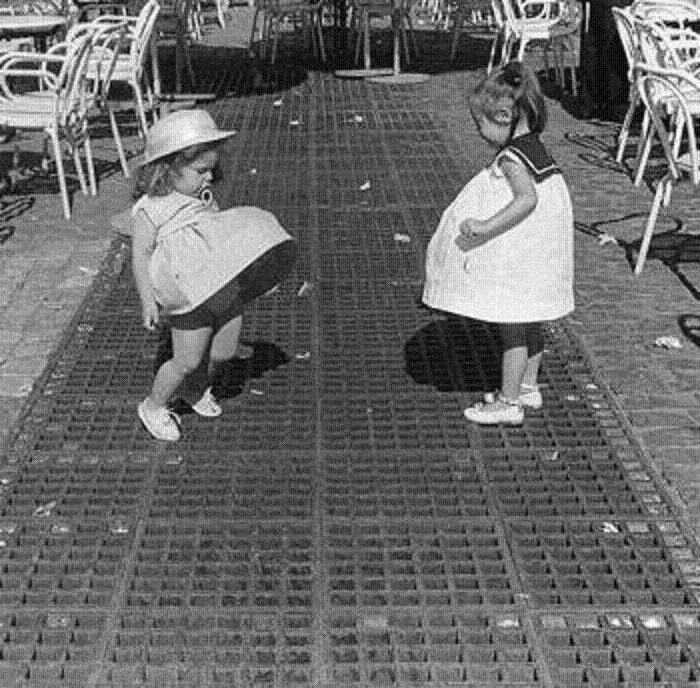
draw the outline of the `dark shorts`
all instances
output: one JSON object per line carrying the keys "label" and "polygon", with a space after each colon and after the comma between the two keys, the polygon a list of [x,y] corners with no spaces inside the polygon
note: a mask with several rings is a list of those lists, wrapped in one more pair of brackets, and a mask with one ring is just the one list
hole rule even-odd
{"label": "dark shorts", "polygon": [[292,270],[296,257],[296,241],[290,240],[281,243],[262,255],[233,279],[193,310],[183,314],[167,316],[171,327],[182,330],[193,330],[208,327],[216,330],[243,313],[245,305],[274,287]]}

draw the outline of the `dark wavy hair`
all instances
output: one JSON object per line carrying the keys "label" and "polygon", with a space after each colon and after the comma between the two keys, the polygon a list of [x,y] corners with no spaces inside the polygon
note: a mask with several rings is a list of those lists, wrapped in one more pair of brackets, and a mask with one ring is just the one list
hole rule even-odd
{"label": "dark wavy hair", "polygon": [[512,61],[495,70],[478,84],[470,98],[470,108],[473,115],[481,115],[498,124],[503,124],[496,117],[496,113],[505,107],[511,109],[513,122],[517,123],[520,117],[525,116],[531,131],[538,134],[544,130],[547,120],[547,107],[537,76],[532,69],[517,61]]}
{"label": "dark wavy hair", "polygon": [[219,142],[213,142],[204,144],[197,144],[163,157],[140,167],[135,178],[133,193],[133,198],[137,201],[142,195],[155,196],[165,196],[173,191],[173,177],[181,169],[206,152],[217,149]]}

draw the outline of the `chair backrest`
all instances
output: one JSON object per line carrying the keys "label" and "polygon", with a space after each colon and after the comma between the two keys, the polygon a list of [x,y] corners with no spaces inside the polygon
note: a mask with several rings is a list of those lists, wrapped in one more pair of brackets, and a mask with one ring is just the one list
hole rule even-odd
{"label": "chair backrest", "polygon": [[670,27],[661,22],[634,17],[634,25],[641,59],[648,64],[662,68],[684,69],[685,62],[700,59],[700,35],[693,31],[682,27]]}
{"label": "chair backrest", "polygon": [[[657,136],[667,161],[671,174],[677,179],[680,175],[678,161],[673,151],[672,138],[665,123],[667,112],[675,113],[674,122],[680,117],[688,143],[687,151],[685,155],[689,162],[685,167],[690,167],[694,185],[700,183],[700,173],[699,154],[693,117],[684,90],[670,71],[649,65],[641,65],[638,83],[639,94],[651,120],[652,130]],[[658,94],[663,93],[663,100],[659,99]]]}
{"label": "chair backrest", "polygon": [[90,103],[91,92],[87,75],[88,67],[92,52],[91,34],[85,33],[68,43],[66,49],[66,59],[57,79],[56,104],[56,117],[59,124],[65,126],[71,117],[83,118]]}
{"label": "chair backrest", "polygon": [[690,21],[696,21],[700,20],[700,7],[686,0],[635,0],[629,8],[630,12],[635,16],[644,19],[668,22],[678,22],[682,23]]}
{"label": "chair backrest", "polygon": [[635,66],[639,59],[639,45],[633,17],[627,8],[613,7],[611,8],[616,27],[628,64],[628,78],[632,78]]}
{"label": "chair backrest", "polygon": [[505,10],[503,6],[503,0],[491,0],[491,7],[496,26],[501,30],[505,29],[507,25],[506,20],[506,15]]}
{"label": "chair backrest", "polygon": [[127,28],[127,23],[109,25],[97,24],[91,37],[92,51],[90,62],[89,78],[92,91],[91,96],[92,102],[98,104],[99,99],[107,96],[113,73],[123,46],[126,42]]}
{"label": "chair backrest", "polygon": [[133,67],[137,70],[142,69],[148,49],[151,37],[156,21],[161,9],[160,0],[148,0],[139,13],[137,21],[134,28],[130,51]]}

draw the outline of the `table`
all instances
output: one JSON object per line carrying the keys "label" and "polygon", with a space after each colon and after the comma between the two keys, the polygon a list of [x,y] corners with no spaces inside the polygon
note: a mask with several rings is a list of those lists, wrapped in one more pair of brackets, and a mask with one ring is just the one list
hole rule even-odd
{"label": "table", "polygon": [[0,15],[0,37],[7,38],[30,36],[34,38],[37,49],[41,52],[46,52],[46,40],[48,36],[66,25],[68,20],[65,16],[57,15]]}

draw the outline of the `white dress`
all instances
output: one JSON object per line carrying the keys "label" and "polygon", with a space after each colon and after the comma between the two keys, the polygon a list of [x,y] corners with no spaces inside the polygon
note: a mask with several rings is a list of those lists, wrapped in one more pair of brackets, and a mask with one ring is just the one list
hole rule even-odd
{"label": "white dress", "polygon": [[154,250],[149,263],[149,272],[157,301],[168,314],[180,314],[191,311],[236,277],[257,259],[282,244],[294,244],[293,239],[281,226],[272,213],[255,207],[236,207],[221,212],[213,201],[209,203],[174,191],[166,196],[158,197],[142,196],[132,208],[133,216],[142,210],[156,230]]}
{"label": "white dress", "polygon": [[[562,174],[536,135],[528,134],[513,140],[496,158],[493,164],[471,179],[444,213],[427,249],[423,302],[430,307],[488,322],[501,323],[524,323],[554,320],[573,311],[573,211],[567,187]],[[538,200],[534,211],[517,226],[465,254],[455,244],[461,222],[468,217],[486,221],[513,199],[510,186],[498,163],[506,156],[521,160],[533,175]]]}

